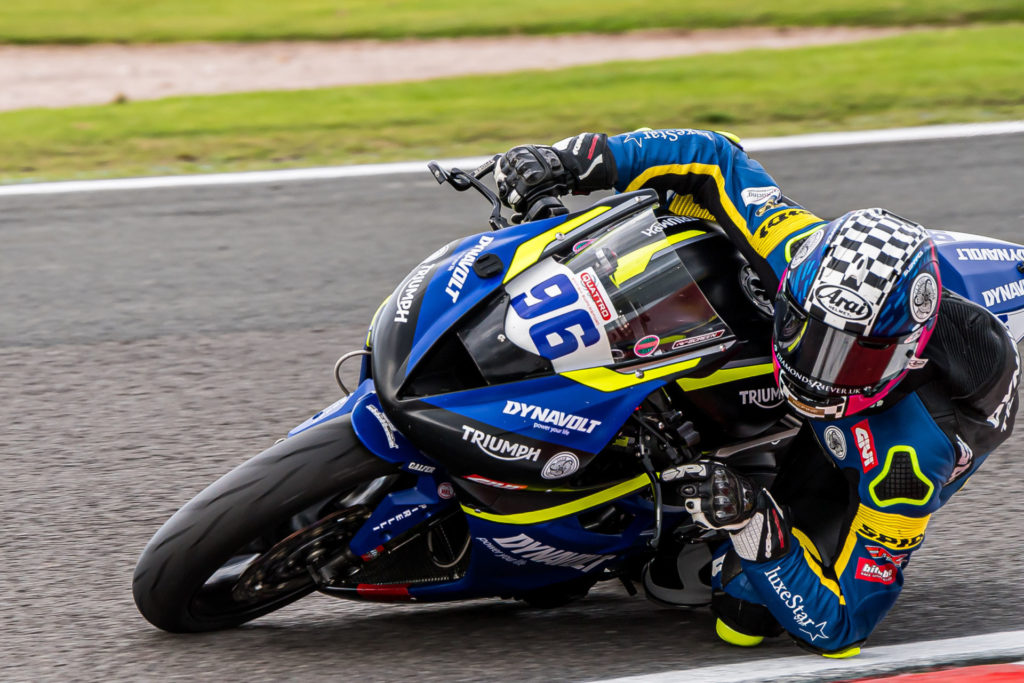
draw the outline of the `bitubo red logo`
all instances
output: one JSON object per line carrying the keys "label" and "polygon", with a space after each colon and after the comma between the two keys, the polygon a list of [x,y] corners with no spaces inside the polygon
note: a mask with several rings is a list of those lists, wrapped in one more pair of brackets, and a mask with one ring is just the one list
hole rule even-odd
{"label": "bitubo red logo", "polygon": [[610,309],[606,301],[594,276],[589,271],[584,271],[579,274],[579,277],[591,299],[594,301],[595,305],[602,320],[606,322],[612,319],[612,315]]}
{"label": "bitubo red logo", "polygon": [[880,565],[867,558],[859,558],[856,576],[858,579],[890,585],[896,580],[897,572],[897,567],[890,564]]}
{"label": "bitubo red logo", "polygon": [[864,471],[867,472],[874,468],[878,464],[878,460],[872,433],[866,419],[852,426],[851,430],[858,449],[860,454]]}

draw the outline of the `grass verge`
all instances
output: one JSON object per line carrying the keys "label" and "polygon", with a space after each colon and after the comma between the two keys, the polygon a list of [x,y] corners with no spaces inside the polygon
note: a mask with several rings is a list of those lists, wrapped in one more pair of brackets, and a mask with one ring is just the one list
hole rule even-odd
{"label": "grass verge", "polygon": [[775,0],[756,4],[746,0],[691,0],[676,3],[657,0],[505,0],[499,3],[458,0],[290,0],[157,0],[3,0],[0,4],[0,42],[27,43],[137,42],[199,40],[243,40],[431,37],[525,33],[604,32],[659,28],[685,29],[739,26],[785,26],[955,24],[1024,20],[1024,4],[1019,0],[834,0],[814,3],[803,0]]}
{"label": "grass verge", "polygon": [[548,142],[581,130],[617,132],[645,125],[729,129],[743,136],[1024,118],[1024,50],[1024,25],[928,31],[864,43],[776,52],[762,51],[469,78],[380,86],[183,98],[57,110],[34,109],[0,114],[0,181],[109,177],[295,167],[492,153],[524,141]]}

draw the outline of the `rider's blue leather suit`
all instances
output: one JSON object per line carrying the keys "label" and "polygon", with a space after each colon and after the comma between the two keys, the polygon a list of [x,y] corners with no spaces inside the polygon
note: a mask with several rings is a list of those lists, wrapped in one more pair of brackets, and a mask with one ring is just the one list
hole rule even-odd
{"label": "rider's blue leather suit", "polygon": [[[864,640],[893,605],[902,587],[907,561],[923,542],[929,518],[962,485],[997,445],[1010,435],[1017,406],[1019,363],[1016,347],[997,320],[984,309],[945,290],[942,297],[937,328],[925,352],[926,365],[913,371],[879,406],[838,421],[811,421],[818,443],[849,483],[849,503],[836,519],[838,532],[826,539],[812,537],[795,517],[786,555],[766,563],[742,562],[742,571],[724,589],[735,597],[763,604],[792,636],[816,650],[836,653]],[[822,220],[784,197],[769,174],[728,137],[708,131],[682,129],[634,132],[608,138],[608,148],[616,160],[619,192],[654,187],[672,213],[715,219],[723,227],[761,277],[767,292],[775,292],[797,241],[822,224]]]}

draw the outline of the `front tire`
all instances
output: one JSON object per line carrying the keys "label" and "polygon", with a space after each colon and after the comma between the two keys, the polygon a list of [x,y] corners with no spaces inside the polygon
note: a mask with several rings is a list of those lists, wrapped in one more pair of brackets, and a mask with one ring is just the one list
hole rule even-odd
{"label": "front tire", "polygon": [[145,547],[136,566],[132,590],[139,612],[154,625],[169,632],[198,632],[232,628],[280,608],[314,591],[314,583],[299,571],[288,587],[257,598],[238,598],[231,590],[245,566],[280,540],[303,526],[295,517],[301,513],[395,470],[396,466],[372,455],[357,439],[347,415],[306,430],[275,445],[226,474],[187,503],[162,526]]}

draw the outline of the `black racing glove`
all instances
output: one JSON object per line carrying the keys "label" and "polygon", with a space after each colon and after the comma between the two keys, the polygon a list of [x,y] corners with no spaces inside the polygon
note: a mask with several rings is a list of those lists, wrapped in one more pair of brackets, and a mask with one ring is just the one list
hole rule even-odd
{"label": "black racing glove", "polygon": [[718,461],[702,460],[695,463],[684,465],[664,471],[661,476],[663,482],[677,484],[677,492],[695,523],[707,529],[729,531],[737,554],[748,561],[761,562],[776,559],[788,553],[790,544],[789,529],[785,514],[766,489],[757,487],[747,478]]}
{"label": "black racing glove", "polygon": [[498,160],[494,173],[499,196],[503,203],[521,214],[540,197],[564,195],[568,193],[587,194],[595,190],[612,188],[616,179],[616,170],[614,158],[607,149],[607,136],[603,134],[582,133],[549,146],[525,145],[512,148]]}
{"label": "black racing glove", "polygon": [[678,484],[676,489],[685,507],[696,523],[707,529],[720,530],[734,530],[744,527],[754,513],[754,504],[758,488],[744,476],[735,472],[723,463],[711,460],[701,460],[694,463],[673,468],[662,473],[662,481]]}

